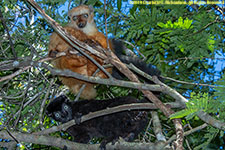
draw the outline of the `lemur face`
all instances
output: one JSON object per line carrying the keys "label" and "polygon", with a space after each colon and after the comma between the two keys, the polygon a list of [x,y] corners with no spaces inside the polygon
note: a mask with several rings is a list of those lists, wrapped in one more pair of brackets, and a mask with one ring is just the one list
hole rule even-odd
{"label": "lemur face", "polygon": [[88,13],[83,14],[74,16],[72,16],[72,19],[76,24],[78,28],[84,28],[86,26],[88,18]]}
{"label": "lemur face", "polygon": [[59,121],[63,123],[67,122],[71,120],[72,120],[72,108],[68,105],[66,103],[62,103],[61,108],[62,109],[58,111],[54,111],[52,117],[54,119],[57,121]]}
{"label": "lemur face", "polygon": [[89,24],[92,24],[93,22],[93,8],[85,5],[81,5],[81,6],[76,7],[69,11],[69,16],[70,20],[74,27],[79,28],[77,29],[82,29],[86,27],[88,23]]}
{"label": "lemur face", "polygon": [[70,103],[68,99],[64,96],[59,96],[61,97],[56,98],[54,101],[49,104],[46,110],[47,110],[47,112],[48,116],[52,117],[54,120],[64,123],[69,121],[73,119],[72,116],[72,108],[70,107]]}

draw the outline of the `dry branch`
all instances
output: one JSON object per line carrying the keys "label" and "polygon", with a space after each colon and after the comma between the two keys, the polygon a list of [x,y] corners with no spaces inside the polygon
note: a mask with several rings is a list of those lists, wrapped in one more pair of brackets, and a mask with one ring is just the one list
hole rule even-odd
{"label": "dry branch", "polygon": [[[59,138],[48,136],[40,135],[36,135],[18,132],[11,132],[11,133],[14,137],[20,141],[22,141],[28,143],[32,143],[36,144],[52,146],[56,147],[61,148],[61,149],[66,148],[70,150],[99,150],[99,148],[100,144],[82,144],[73,142]],[[118,141],[120,142],[116,142],[114,145],[108,144],[106,146],[107,150],[123,149],[124,150],[155,150],[160,149],[158,150],[163,150],[163,143],[158,143],[154,144],[148,143],[134,143],[122,141]],[[5,131],[0,131],[0,137],[3,139],[15,140]]]}
{"label": "dry branch", "polygon": [[201,111],[197,112],[197,115],[200,119],[214,127],[219,129],[225,131],[225,123],[221,121],[215,119],[205,112],[204,111]]}

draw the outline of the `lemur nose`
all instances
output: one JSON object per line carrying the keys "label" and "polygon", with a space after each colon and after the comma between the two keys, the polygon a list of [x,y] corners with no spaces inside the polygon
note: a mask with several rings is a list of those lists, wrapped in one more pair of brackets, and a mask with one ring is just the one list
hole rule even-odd
{"label": "lemur nose", "polygon": [[78,26],[80,28],[84,28],[85,27],[85,23],[79,23]]}

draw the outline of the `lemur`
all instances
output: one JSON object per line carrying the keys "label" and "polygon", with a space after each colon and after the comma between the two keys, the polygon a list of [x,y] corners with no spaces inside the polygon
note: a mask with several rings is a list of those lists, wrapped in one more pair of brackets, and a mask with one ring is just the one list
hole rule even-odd
{"label": "lemur", "polygon": [[[101,116],[81,123],[70,127],[66,130],[74,139],[75,142],[84,143],[88,143],[93,137],[102,138],[101,146],[100,144],[101,149],[105,149],[105,145],[110,142],[115,142],[120,136],[126,141],[133,141],[138,135],[147,126],[148,120],[148,115],[147,111],[141,110],[126,110],[128,111],[119,112],[108,115]],[[118,106],[123,104],[140,103],[149,102],[145,99],[141,100],[136,99],[132,97],[121,97],[112,99],[102,100],[85,100],[73,102],[68,100],[67,96],[61,95],[53,100],[47,107],[46,112],[47,115],[57,121],[64,123],[69,121],[73,119],[77,119],[81,116],[93,112],[101,110],[112,107]]]}
{"label": "lemur", "polygon": [[[106,37],[102,33],[98,31],[93,18],[94,16],[94,12],[93,8],[85,5],[81,5],[70,10],[68,14],[70,21],[65,27],[66,31],[79,40],[87,43],[93,41],[101,46],[106,49],[107,45]],[[88,76],[92,76],[95,71],[97,70],[97,66],[84,56],[80,55],[74,55],[68,54],[56,59],[53,62],[54,66],[59,69],[68,69],[74,72],[84,75]],[[81,94],[80,98],[89,99],[96,97],[96,91],[94,88],[94,84],[86,82],[69,77],[59,77],[64,85],[68,86],[71,91],[76,94],[78,93],[83,83],[87,84],[85,88]],[[67,51],[72,48],[64,39],[54,32],[50,37],[49,52],[50,57],[53,53]],[[99,58],[92,54],[89,55],[94,58],[100,65],[103,65],[103,60]],[[103,78],[107,77],[101,70],[96,76]],[[112,68],[105,69],[110,73],[112,72]]]}
{"label": "lemur", "polygon": [[[64,27],[66,31],[79,40],[88,44],[91,46],[96,45],[100,45],[102,48],[107,49],[107,39],[103,33],[99,32],[93,19],[94,15],[94,8],[86,5],[81,5],[70,10],[68,14],[70,22]],[[71,45],[67,42],[58,34],[55,32],[50,36],[49,51],[49,56],[54,57],[57,52],[66,52],[67,55],[56,58],[53,62],[54,67],[58,69],[68,69],[74,72],[87,76],[92,76],[98,67],[91,61],[84,56],[80,55],[79,53],[76,55],[68,53],[68,50],[72,49]],[[120,58],[122,62],[128,63],[132,63],[140,69],[149,74],[159,76],[160,72],[155,68],[150,65],[149,66],[143,61],[137,58],[132,58],[134,57],[122,55],[123,46],[120,42],[113,40],[109,40],[109,45],[111,50],[115,51],[116,55]],[[61,75],[60,79],[64,85],[68,86],[71,91],[75,94],[77,94],[84,83],[86,86],[82,93],[81,92],[80,98],[87,99],[92,99],[96,97],[97,93],[93,83],[83,81],[70,77],[62,77]],[[107,68],[106,70],[111,74],[113,72],[112,76],[118,79],[121,79],[121,74],[117,69]],[[104,65],[104,60],[103,60],[96,56],[92,54],[88,53],[91,57],[95,59],[100,65]],[[101,71],[95,76],[102,78],[108,78],[106,74]]]}

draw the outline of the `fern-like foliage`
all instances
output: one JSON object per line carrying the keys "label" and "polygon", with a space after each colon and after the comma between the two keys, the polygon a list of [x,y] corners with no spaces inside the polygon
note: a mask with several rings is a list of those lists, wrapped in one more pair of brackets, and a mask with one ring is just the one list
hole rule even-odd
{"label": "fern-like foliage", "polygon": [[191,98],[187,104],[186,102],[186,109],[183,110],[175,113],[170,116],[171,119],[177,118],[181,118],[186,117],[187,120],[189,120],[196,116],[196,113],[201,110],[206,111],[208,110],[208,102],[210,98],[209,99],[208,93],[201,93],[197,94],[193,92],[191,94]]}
{"label": "fern-like foliage", "polygon": [[214,94],[215,100],[211,101],[210,102],[210,107],[209,112],[212,113],[219,114],[218,117],[220,119],[223,121],[225,121],[225,111],[224,113],[225,107],[225,75],[223,75],[221,79],[215,83],[219,86],[215,88],[215,92]]}
{"label": "fern-like foliage", "polygon": [[213,148],[217,148],[213,145],[215,144],[211,144],[212,140],[219,134],[219,129],[214,128],[212,127],[208,127],[208,132],[205,134],[204,135],[202,139],[203,139],[203,142],[199,145],[195,147],[194,146],[194,150],[210,149],[212,150]]}

